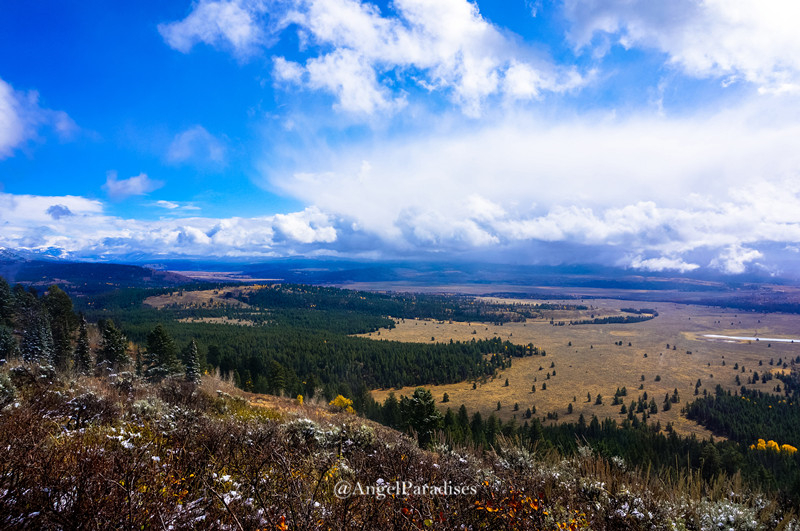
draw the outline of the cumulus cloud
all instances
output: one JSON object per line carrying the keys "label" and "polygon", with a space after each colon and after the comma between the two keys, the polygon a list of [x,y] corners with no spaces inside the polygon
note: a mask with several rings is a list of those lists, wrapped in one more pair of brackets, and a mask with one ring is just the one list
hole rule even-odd
{"label": "cumulus cloud", "polygon": [[316,208],[309,208],[303,211],[289,214],[276,214],[274,217],[274,227],[287,238],[305,244],[321,242],[328,243],[336,241],[337,237],[336,229],[331,224],[331,219]]}
{"label": "cumulus cloud", "polygon": [[746,248],[738,244],[734,244],[723,250],[722,253],[711,261],[710,265],[719,269],[727,273],[743,273],[746,269],[747,264],[760,258],[764,255],[760,251],[750,248]]}
{"label": "cumulus cloud", "polygon": [[217,47],[228,47],[240,57],[245,57],[253,53],[257,46],[264,41],[264,34],[259,22],[259,16],[264,10],[262,3],[243,0],[200,0],[193,8],[189,15],[180,21],[158,25],[158,30],[169,46],[183,53],[188,53],[196,44],[201,43]]}
{"label": "cumulus cloud", "polygon": [[299,212],[251,218],[227,218],[183,217],[153,220],[126,219],[106,214],[100,201],[73,196],[51,197],[0,193],[0,247],[16,248],[37,251],[60,249],[65,256],[84,257],[123,257],[129,253],[153,255],[241,257],[278,256],[318,252],[338,240],[337,220],[313,207]]}
{"label": "cumulus cloud", "polygon": [[66,113],[42,108],[38,103],[38,95],[35,91],[23,92],[15,90],[11,85],[0,79],[0,160],[11,156],[15,150],[20,148],[28,141],[36,138],[41,127],[51,127],[58,135],[67,136],[75,130],[76,126]]}
{"label": "cumulus cloud", "polygon": [[176,135],[167,150],[167,160],[172,163],[189,163],[199,166],[218,166],[224,164],[225,158],[225,148],[222,142],[212,135],[202,126],[196,125]]}
{"label": "cumulus cloud", "polygon": [[273,76],[277,81],[328,93],[336,97],[336,109],[364,115],[397,111],[406,104],[405,84],[428,92],[444,92],[468,115],[479,116],[488,97],[500,97],[513,100],[537,98],[544,92],[563,92],[581,85],[585,81],[575,68],[561,68],[541,53],[523,44],[485,19],[480,13],[476,4],[467,0],[447,0],[435,2],[420,0],[398,0],[383,12],[374,3],[358,0],[289,0],[285,2],[263,2],[239,0],[219,1],[204,0],[198,3],[184,20],[158,26],[169,46],[186,53],[198,42],[229,47],[239,56],[245,56],[257,47],[270,45],[264,36],[277,34],[290,28],[297,32],[308,59],[293,61],[281,56],[273,58]]}
{"label": "cumulus cloud", "polygon": [[269,183],[335,217],[353,220],[360,231],[371,232],[397,253],[429,249],[464,252],[483,248],[511,255],[527,246],[567,244],[576,247],[618,249],[613,263],[644,269],[686,271],[709,265],[734,273],[756,263],[754,254],[734,253],[729,249],[754,249],[773,242],[800,242],[800,157],[793,139],[800,137],[800,125],[791,117],[780,118],[770,111],[778,102],[795,109],[797,101],[765,96],[710,116],[669,118],[658,115],[618,118],[598,115],[562,117],[558,122],[520,113],[475,127],[447,127],[414,137],[394,138],[331,150],[317,159],[294,157],[292,165],[307,171],[271,172]]}
{"label": "cumulus cloud", "polygon": [[145,195],[165,185],[162,181],[151,179],[144,173],[125,179],[118,179],[116,171],[109,171],[103,188],[112,200],[121,200],[134,195]]}
{"label": "cumulus cloud", "polygon": [[772,92],[797,91],[800,87],[800,40],[795,23],[800,15],[800,5],[790,1],[761,2],[754,0],[678,0],[667,2],[654,2],[643,0],[614,0],[599,2],[592,0],[566,0],[565,13],[572,24],[571,37],[577,48],[591,46],[603,48],[609,38],[626,47],[642,46],[655,48],[668,54],[669,61],[691,75],[701,77],[725,77],[726,85],[738,77],[755,84],[762,90]]}

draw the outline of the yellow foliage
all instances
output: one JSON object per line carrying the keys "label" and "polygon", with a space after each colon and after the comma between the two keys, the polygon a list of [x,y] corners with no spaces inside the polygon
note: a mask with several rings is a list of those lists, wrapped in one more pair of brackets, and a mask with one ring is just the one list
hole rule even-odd
{"label": "yellow foliage", "polygon": [[779,446],[775,441],[771,440],[767,441],[766,447],[771,450],[778,452],[780,451],[780,447]]}
{"label": "yellow foliage", "polygon": [[768,449],[777,452],[782,452],[789,455],[792,455],[797,452],[797,448],[793,446],[788,444],[778,445],[778,443],[772,440],[766,441],[763,439],[758,439],[758,443],[749,445],[751,450],[758,450],[765,451]]}
{"label": "yellow foliage", "polygon": [[333,406],[343,411],[350,413],[356,413],[352,407],[353,401],[340,395],[339,395],[331,401],[329,405]]}

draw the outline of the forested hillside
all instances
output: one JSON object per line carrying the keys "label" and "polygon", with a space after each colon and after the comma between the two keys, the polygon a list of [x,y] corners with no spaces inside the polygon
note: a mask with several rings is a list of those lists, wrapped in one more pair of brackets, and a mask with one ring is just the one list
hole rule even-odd
{"label": "forested hillside", "polygon": [[[349,336],[353,332],[373,332],[391,322],[388,311],[396,318],[474,315],[477,310],[493,319],[516,310],[511,306],[474,305],[470,298],[373,294],[294,285],[261,287],[232,294],[241,304],[225,304],[227,291],[218,286],[219,300],[205,300],[192,306],[168,305],[158,310],[141,304],[148,297],[169,292],[164,290],[117,291],[82,303],[78,314],[69,295],[55,285],[42,293],[0,280],[0,358],[13,369],[0,383],[5,412],[17,398],[37,388],[38,374],[50,381],[71,377],[89,377],[118,381],[122,374],[126,385],[160,385],[178,381],[194,387],[205,373],[217,371],[244,390],[334,403],[404,432],[415,435],[420,446],[472,447],[480,453],[498,447],[532,448],[568,457],[588,450],[609,464],[618,459],[632,470],[652,470],[676,488],[686,481],[696,482],[698,493],[710,492],[729,481],[750,493],[762,492],[783,510],[800,509],[800,454],[796,454],[798,381],[796,373],[781,375],[783,398],[744,389],[734,395],[721,391],[686,405],[686,414],[729,439],[721,443],[678,436],[670,427],[650,420],[648,400],[633,401],[620,421],[578,418],[577,422],[543,425],[536,411],[520,411],[523,420],[506,422],[457,406],[441,415],[428,391],[420,388],[413,398],[390,396],[382,405],[371,400],[368,390],[375,387],[418,386],[491,377],[520,357],[547,355],[534,345],[517,345],[499,338],[458,342],[402,343]],[[223,316],[238,324],[219,324],[203,320]],[[77,425],[87,421],[81,412],[74,419]],[[194,289],[216,289],[197,285]]]}

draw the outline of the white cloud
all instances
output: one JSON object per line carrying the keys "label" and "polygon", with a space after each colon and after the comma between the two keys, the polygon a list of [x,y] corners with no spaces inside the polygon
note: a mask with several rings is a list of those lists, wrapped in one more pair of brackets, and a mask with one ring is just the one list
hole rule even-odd
{"label": "white cloud", "polygon": [[151,204],[154,206],[165,209],[169,211],[181,211],[200,210],[200,207],[197,206],[190,203],[177,202],[164,200],[158,200]]}
{"label": "white cloud", "polygon": [[745,272],[747,264],[764,256],[759,250],[745,248],[739,245],[732,245],[727,248],[717,257],[712,260],[710,266],[718,268],[727,273],[732,273],[736,274]]}
{"label": "white cloud", "polygon": [[532,99],[544,92],[562,92],[583,84],[582,76],[573,68],[562,69],[542,54],[523,44],[482,17],[476,4],[467,0],[396,0],[384,13],[373,3],[359,0],[289,0],[285,2],[265,2],[238,0],[220,1],[202,0],[184,20],[158,26],[169,46],[187,53],[196,42],[229,47],[240,57],[250,54],[256,47],[270,45],[265,37],[292,28],[311,57],[301,63],[278,56],[273,59],[273,76],[278,81],[326,92],[336,97],[338,110],[366,115],[403,108],[405,100],[404,85],[445,93],[470,116],[480,116],[487,99],[498,96],[513,99]]}
{"label": "white cloud", "polygon": [[317,209],[312,207],[300,212],[285,214],[275,214],[273,224],[276,229],[287,238],[298,242],[307,244],[314,243],[330,243],[336,241],[337,237],[337,230],[331,225],[331,220],[328,216]]}
{"label": "white cloud", "polygon": [[15,150],[20,148],[30,140],[35,139],[40,128],[44,126],[49,126],[61,136],[68,136],[77,128],[73,122],[66,113],[41,108],[38,103],[38,93],[33,91],[25,93],[16,90],[0,78],[0,159],[6,158],[12,155]]}
{"label": "white cloud", "polygon": [[634,268],[657,272],[670,271],[676,271],[683,273],[697,269],[700,267],[698,264],[688,263],[680,259],[674,258],[663,257],[644,259],[639,255],[629,260],[629,265]]}
{"label": "white cloud", "polygon": [[170,163],[191,163],[199,166],[218,165],[225,164],[225,147],[222,142],[212,135],[202,126],[196,125],[176,135],[167,151],[167,158]]}
{"label": "white cloud", "polygon": [[144,173],[125,179],[118,179],[116,171],[109,171],[103,188],[112,200],[121,200],[134,195],[145,195],[163,186],[164,182],[151,179]]}
{"label": "white cloud", "polygon": [[669,60],[691,75],[701,77],[722,77],[727,84],[738,76],[769,92],[797,91],[800,87],[800,37],[796,22],[800,17],[800,4],[792,1],[724,0],[678,0],[666,2],[654,2],[643,0],[614,0],[599,2],[592,0],[566,0],[565,11],[572,24],[571,37],[578,48],[589,45],[598,34],[602,38],[594,44],[603,46],[603,37],[612,37],[625,47],[643,46],[656,48],[668,54]]}
{"label": "white cloud", "polygon": [[[7,225],[11,224],[34,225],[41,223],[45,224],[60,221],[67,221],[71,218],[89,217],[102,215],[103,208],[101,202],[77,196],[51,196],[19,195],[4,193],[0,192],[0,224]],[[69,213],[68,215],[53,215],[54,212]]]}
{"label": "white cloud", "polygon": [[230,47],[237,56],[245,57],[251,54],[264,39],[264,34],[259,24],[259,15],[264,12],[261,2],[251,2],[244,0],[200,0],[186,18],[181,21],[158,25],[158,30],[169,46],[183,53],[188,53],[194,45],[201,42],[216,47]]}
{"label": "white cloud", "polygon": [[372,66],[367,63],[361,55],[348,50],[336,50],[338,51],[308,61],[305,68],[308,76],[307,86],[314,89],[322,89],[336,95],[338,100],[337,108],[350,112],[368,114],[372,114],[379,111],[389,111],[404,106],[402,98],[393,99],[389,90],[379,84]]}
{"label": "white cloud", "polygon": [[[773,242],[800,243],[800,156],[794,141],[800,137],[800,123],[791,117],[799,102],[789,97],[760,96],[735,108],[706,116],[673,118],[656,115],[620,118],[597,115],[561,117],[556,121],[518,112],[478,126],[454,126],[451,117],[441,116],[442,127],[412,137],[373,139],[368,143],[326,150],[323,146],[312,155],[290,157],[296,170],[277,175],[273,167],[268,183],[332,216],[353,222],[359,231],[375,235],[390,252],[423,252],[427,249],[464,251],[491,248],[512,254],[529,245],[568,245],[586,249],[603,247],[616,256],[612,262],[644,269],[689,271],[703,263],[735,273],[755,263],[754,254],[731,254],[731,248],[757,249]],[[602,258],[575,255],[576,261]],[[782,105],[783,115],[772,112]]]}
{"label": "white cloud", "polygon": [[[127,219],[104,214],[102,202],[74,196],[37,196],[0,193],[0,247],[15,248],[37,251],[61,249],[66,256],[82,257],[122,257],[130,253],[151,255],[236,257],[241,256],[283,256],[318,251],[337,241],[338,231],[332,218],[317,209],[311,208],[298,212],[253,218],[224,218],[183,217],[153,220]],[[70,211],[71,215],[52,216],[54,204],[62,211]],[[165,208],[173,205],[165,201]]]}

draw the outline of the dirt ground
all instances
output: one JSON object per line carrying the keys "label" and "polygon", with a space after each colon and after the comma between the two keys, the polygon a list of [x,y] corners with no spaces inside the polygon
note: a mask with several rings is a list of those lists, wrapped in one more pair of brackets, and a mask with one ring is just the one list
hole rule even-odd
{"label": "dirt ground", "polygon": [[[506,420],[515,417],[522,423],[526,408],[536,406],[536,415],[542,418],[549,412],[557,412],[561,421],[576,421],[580,414],[621,419],[620,406],[611,404],[615,390],[626,386],[628,394],[624,399],[626,406],[645,392],[659,405],[659,413],[651,417],[651,421],[672,422],[679,433],[708,437],[708,431],[680,416],[681,406],[694,399],[695,382],[701,381],[699,392],[713,393],[717,383],[728,389],[737,389],[736,376],[749,387],[771,392],[781,382],[775,379],[764,384],[747,385],[752,372],[777,371],[777,362],[800,356],[800,340],[794,343],[709,339],[704,334],[780,338],[800,338],[800,315],[767,314],[672,303],[649,303],[615,300],[563,301],[564,303],[592,305],[588,311],[545,312],[545,318],[501,325],[409,320],[399,321],[395,329],[366,335],[371,338],[413,342],[441,342],[498,337],[519,344],[532,343],[546,351],[546,356],[514,359],[511,367],[484,383],[467,382],[429,387],[443,409],[465,405],[471,412],[477,410],[484,414],[495,413]],[[652,320],[629,324],[554,326],[549,321],[586,319],[593,313],[597,316],[616,315],[625,307],[657,309],[659,315]],[[374,398],[382,402],[391,390],[398,395],[413,393],[413,387],[397,390],[385,389],[373,391]],[[671,394],[678,389],[680,402],[664,413],[661,409],[666,394]],[[603,405],[594,405],[598,392],[603,398]],[[445,392],[450,396],[449,404],[440,403]],[[531,301],[518,300],[518,304],[537,304]],[[570,402],[574,407],[571,415],[566,412]]]}

